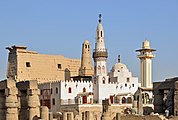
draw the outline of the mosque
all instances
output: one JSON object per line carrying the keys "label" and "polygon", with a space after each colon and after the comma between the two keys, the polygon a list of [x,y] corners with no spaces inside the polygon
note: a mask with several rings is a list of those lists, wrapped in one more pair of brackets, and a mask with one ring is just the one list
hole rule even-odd
{"label": "mosque", "polygon": [[[99,15],[99,19],[96,31],[96,39],[94,51],[91,58],[91,50],[89,41],[87,39],[82,45],[82,53],[81,60],[68,58],[60,55],[49,55],[39,54],[34,51],[27,51],[25,46],[18,46],[6,47],[9,51],[8,62],[7,78],[15,80],[16,82],[32,80],[37,80],[40,91],[40,100],[41,106],[47,106],[52,113],[55,114],[66,112],[71,112],[72,118],[80,119],[85,113],[90,116],[88,112],[89,112],[97,119],[101,118],[101,114],[104,109],[105,112],[105,108],[102,108],[103,100],[108,100],[111,105],[110,113],[120,113],[126,108],[135,108],[137,113],[143,114],[142,106],[153,109],[153,95],[152,91],[153,87],[152,82],[152,58],[156,57],[152,52],[157,50],[151,48],[148,40],[145,40],[142,45],[142,48],[135,51],[141,53],[137,56],[140,60],[140,77],[141,83],[139,83],[138,78],[133,76],[125,64],[121,63],[120,55],[118,55],[118,61],[107,74],[106,68],[108,55],[108,52],[105,46],[104,33],[104,29],[102,23],[101,15]],[[92,56],[94,61],[94,68],[92,65]]]}
{"label": "mosque", "polygon": [[[152,87],[151,74],[152,58],[156,56],[151,53],[156,50],[150,48],[150,44],[148,40],[145,40],[141,49],[137,50],[141,54],[137,56],[141,61],[141,82],[140,84],[137,77],[133,77],[131,72],[129,70],[126,65],[120,62],[120,55],[118,55],[118,61],[112,68],[108,74],[106,68],[108,55],[107,50],[105,47],[104,34],[104,29],[102,25],[102,20],[100,14],[98,25],[96,31],[96,39],[95,48],[93,51],[94,68],[92,66],[91,58],[90,51],[91,53],[90,44],[88,40],[83,43],[82,48],[82,53],[81,66],[79,72],[79,76],[74,79],[66,80],[55,81],[42,83],[39,84],[39,88],[41,91],[40,99],[41,101],[41,105],[46,105],[54,113],[61,111],[70,111],[72,105],[77,105],[78,109],[80,108],[80,105],[84,105],[88,109],[86,106],[90,106],[90,110],[93,105],[98,105],[93,108],[96,114],[102,111],[101,110],[102,100],[109,99],[110,103],[117,106],[132,107],[134,100],[134,95],[140,87],[147,96],[144,97],[148,98],[144,101],[149,101],[153,96],[151,91]],[[92,76],[92,79],[75,79],[83,76]],[[150,101],[149,104],[153,104]],[[96,107],[98,110],[97,112]],[[94,69],[94,73],[93,70]]]}

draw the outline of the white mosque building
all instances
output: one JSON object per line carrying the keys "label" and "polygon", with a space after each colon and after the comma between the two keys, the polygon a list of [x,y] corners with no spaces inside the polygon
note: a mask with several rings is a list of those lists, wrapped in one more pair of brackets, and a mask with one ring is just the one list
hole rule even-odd
{"label": "white mosque building", "polygon": [[[101,104],[103,99],[110,99],[111,104],[115,104],[132,103],[133,101],[133,94],[137,91],[140,86],[140,84],[137,77],[133,77],[132,74],[128,69],[126,65],[120,62],[120,55],[118,58],[118,63],[115,64],[112,68],[108,74],[106,68],[108,53],[106,47],[105,49],[104,34],[104,29],[102,25],[101,14],[99,17],[99,22],[96,31],[96,39],[95,48],[93,52],[94,66],[94,73],[93,80],[66,80],[57,81],[46,83],[39,84],[39,88],[41,89],[41,94],[40,98],[41,102],[41,105],[46,105],[54,112],[60,111],[60,106],[66,104]],[[90,46],[88,41],[85,41],[83,45],[84,46],[83,50],[87,49],[87,54],[90,54]],[[85,70],[87,70],[87,66],[84,66]],[[92,69],[91,65],[89,68]],[[86,55],[81,54],[84,56]],[[84,59],[83,56],[82,59]]]}
{"label": "white mosque building", "polygon": [[138,88],[138,78],[136,78],[132,77],[132,75],[124,64],[120,63],[115,64],[112,69],[108,77],[106,70],[107,56],[108,58],[107,49],[105,48],[104,35],[104,30],[102,24],[101,16],[99,16],[99,21],[96,32],[96,39],[95,48],[93,53],[94,65],[94,78],[93,87],[94,99],[97,103],[101,103],[103,99],[110,98],[112,104],[113,102],[113,100],[116,95],[129,93],[134,94]]}

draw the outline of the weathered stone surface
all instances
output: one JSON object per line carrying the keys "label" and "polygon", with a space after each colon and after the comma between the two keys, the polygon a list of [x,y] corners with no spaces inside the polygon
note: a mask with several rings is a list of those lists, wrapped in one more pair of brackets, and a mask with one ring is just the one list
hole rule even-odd
{"label": "weathered stone surface", "polygon": [[169,111],[169,115],[176,115],[177,117],[178,113],[178,78],[173,78],[169,79],[164,80],[166,81],[160,82],[154,82],[153,86],[154,100],[154,112],[157,113],[165,113],[165,110],[168,110]]}
{"label": "weathered stone surface", "polygon": [[33,119],[37,120],[35,119],[40,118],[40,108],[38,107],[36,108],[29,108],[29,120],[35,120]]}
{"label": "weathered stone surface", "polygon": [[34,95],[32,96],[28,96],[28,106],[30,107],[34,107],[32,108],[36,107],[39,107],[40,106],[39,97],[38,95]]}
{"label": "weathered stone surface", "polygon": [[36,52],[27,50],[27,47],[23,46],[13,46],[5,48],[9,50],[7,74],[7,77],[16,80],[17,82],[21,81],[36,80],[39,82],[45,82],[51,80],[65,80],[65,78],[69,78],[72,76],[77,76],[79,72],[80,64],[81,63],[79,59],[75,59],[67,58],[61,55],[51,55],[39,54]]}
{"label": "weathered stone surface", "polygon": [[10,95],[6,97],[6,99],[5,103],[6,101],[5,106],[8,108],[18,108],[19,107],[19,103],[17,99],[17,96],[14,96]]}
{"label": "weathered stone surface", "polygon": [[40,109],[40,115],[41,119],[45,120],[49,120],[49,110],[47,106],[41,106]]}
{"label": "weathered stone surface", "polygon": [[[0,87],[1,85],[0,92],[0,120],[36,120],[40,119],[40,107],[39,94],[39,90],[37,85],[37,81],[30,81],[17,83],[16,84],[14,80],[3,80],[5,81],[0,81]],[[41,114],[43,118],[43,120],[49,120],[49,112],[47,107],[44,107],[44,109],[42,109],[42,113]],[[16,86],[17,84],[17,88]],[[5,85],[7,86],[4,86]],[[48,118],[45,118],[46,117]]]}

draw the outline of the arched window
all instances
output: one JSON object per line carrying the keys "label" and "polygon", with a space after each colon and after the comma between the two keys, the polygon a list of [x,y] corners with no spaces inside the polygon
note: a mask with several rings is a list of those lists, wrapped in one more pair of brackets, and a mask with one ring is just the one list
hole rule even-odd
{"label": "arched window", "polygon": [[132,103],[132,98],[130,97],[127,98],[127,103]]}
{"label": "arched window", "polygon": [[122,99],[122,103],[126,103],[126,98],[124,96]]}
{"label": "arched window", "polygon": [[68,92],[68,93],[72,93],[72,91],[71,87],[69,87]]}
{"label": "arched window", "polygon": [[150,103],[149,94],[147,93],[145,93],[145,100],[147,104]]}
{"label": "arched window", "polygon": [[101,68],[102,67],[98,66],[98,74],[101,74]]}
{"label": "arched window", "polygon": [[94,77],[94,84],[96,84],[96,77]]}
{"label": "arched window", "polygon": [[87,48],[87,45],[85,45],[85,48]]}
{"label": "arched window", "polygon": [[58,88],[56,86],[56,94],[58,94]]}
{"label": "arched window", "polygon": [[103,84],[105,84],[105,80],[106,80],[104,76],[103,78],[102,81],[103,79]]}
{"label": "arched window", "polygon": [[102,36],[102,30],[101,32],[101,38]]}
{"label": "arched window", "polygon": [[105,73],[105,66],[103,64],[102,69],[102,73]]}
{"label": "arched window", "polygon": [[53,92],[52,87],[50,91],[51,91],[51,95]]}
{"label": "arched window", "polygon": [[83,91],[84,92],[86,92],[86,88],[84,86]]}

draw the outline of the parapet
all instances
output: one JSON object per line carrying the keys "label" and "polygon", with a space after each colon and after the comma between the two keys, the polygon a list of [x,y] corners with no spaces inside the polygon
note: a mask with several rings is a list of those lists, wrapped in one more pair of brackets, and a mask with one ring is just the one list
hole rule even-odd
{"label": "parapet", "polygon": [[27,51],[27,47],[25,46],[20,46],[12,45],[14,46],[8,47],[5,48],[11,52],[20,52],[34,54],[39,54],[35,51]]}
{"label": "parapet", "polygon": [[74,84],[78,85],[83,84],[87,84],[91,85],[94,83],[92,81],[88,81],[76,80],[75,81],[71,80],[59,80],[61,81],[57,80],[56,81],[52,81],[43,83],[38,83],[38,85],[52,84],[59,84],[59,83],[67,85],[68,84]]}

